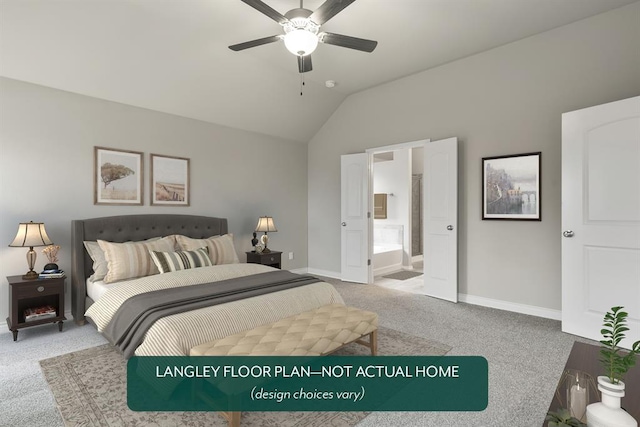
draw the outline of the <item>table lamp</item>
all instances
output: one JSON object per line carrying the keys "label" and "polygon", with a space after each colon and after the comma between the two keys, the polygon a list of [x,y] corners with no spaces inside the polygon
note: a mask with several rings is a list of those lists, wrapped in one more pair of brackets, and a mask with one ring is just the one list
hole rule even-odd
{"label": "table lamp", "polygon": [[33,221],[26,223],[20,223],[17,234],[14,240],[9,246],[12,247],[28,247],[30,248],[26,256],[28,262],[29,270],[26,274],[21,277],[25,280],[33,280],[38,278],[38,273],[34,271],[34,267],[37,255],[33,248],[39,246],[47,246],[52,244],[52,243],[47,234],[43,223],[35,223]]}
{"label": "table lamp", "polygon": [[268,241],[268,237],[267,232],[278,232],[274,224],[272,217],[266,216],[261,216],[256,227],[255,232],[264,232],[264,236],[261,236],[261,241],[264,246],[263,253],[267,253],[272,252],[267,248]]}

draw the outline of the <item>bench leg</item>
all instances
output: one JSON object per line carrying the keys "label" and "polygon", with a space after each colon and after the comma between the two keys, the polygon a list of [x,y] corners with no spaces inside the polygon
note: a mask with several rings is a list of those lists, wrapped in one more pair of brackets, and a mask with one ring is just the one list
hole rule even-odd
{"label": "bench leg", "polygon": [[378,342],[377,337],[377,329],[375,330],[369,334],[370,347],[372,356],[376,356],[377,354],[377,346]]}
{"label": "bench leg", "polygon": [[240,411],[236,411],[232,412],[228,412],[222,412],[221,414],[227,419],[229,427],[240,427],[241,413]]}
{"label": "bench leg", "polygon": [[230,412],[229,415],[229,427],[240,427],[241,414],[242,413],[238,411],[236,412]]}

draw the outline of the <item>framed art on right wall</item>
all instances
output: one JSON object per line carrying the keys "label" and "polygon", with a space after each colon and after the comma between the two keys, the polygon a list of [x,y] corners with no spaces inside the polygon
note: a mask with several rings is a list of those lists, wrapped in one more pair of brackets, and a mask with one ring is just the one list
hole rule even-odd
{"label": "framed art on right wall", "polygon": [[541,220],[541,152],[491,157],[482,158],[482,220],[496,219],[509,220]]}

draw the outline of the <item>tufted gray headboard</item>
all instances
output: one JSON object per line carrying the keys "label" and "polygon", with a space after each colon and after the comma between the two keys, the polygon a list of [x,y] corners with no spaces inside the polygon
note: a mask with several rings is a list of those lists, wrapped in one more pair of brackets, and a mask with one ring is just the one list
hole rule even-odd
{"label": "tufted gray headboard", "polygon": [[86,309],[92,302],[86,294],[86,280],[93,272],[92,267],[93,263],[84,246],[83,241],[95,241],[99,239],[114,242],[138,241],[156,237],[179,234],[194,238],[205,238],[217,235],[222,235],[228,232],[227,219],[201,216],[162,214],[146,214],[144,215],[127,215],[96,218],[72,221],[72,269],[71,273],[72,293],[71,311],[76,323],[81,325],[86,323],[84,315]]}

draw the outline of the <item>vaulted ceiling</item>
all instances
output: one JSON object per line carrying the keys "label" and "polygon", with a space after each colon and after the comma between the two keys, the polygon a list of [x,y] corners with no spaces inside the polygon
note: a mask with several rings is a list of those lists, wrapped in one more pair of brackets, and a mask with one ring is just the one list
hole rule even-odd
{"label": "vaulted ceiling", "polygon": [[[322,43],[313,54],[313,71],[304,74],[303,87],[294,56],[279,42],[233,53],[228,45],[282,33],[280,25],[239,0],[0,0],[0,75],[67,91],[306,143],[310,140],[346,97],[357,92],[631,3],[637,0],[357,0],[323,26],[321,30],[379,41],[376,50],[370,54]],[[300,6],[299,0],[263,0],[281,13]],[[314,11],[324,0],[305,0],[304,7]],[[336,81],[332,89],[325,86],[326,80]]]}

